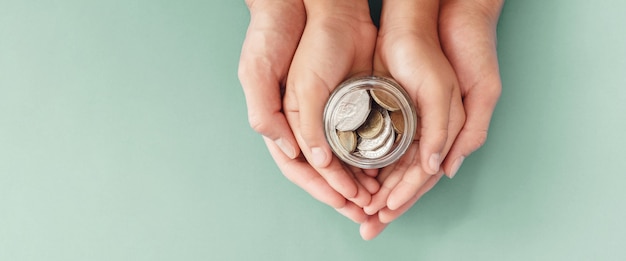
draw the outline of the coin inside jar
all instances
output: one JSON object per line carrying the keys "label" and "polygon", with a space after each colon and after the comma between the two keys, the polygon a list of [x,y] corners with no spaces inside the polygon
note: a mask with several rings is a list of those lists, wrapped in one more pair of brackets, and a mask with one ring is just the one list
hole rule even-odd
{"label": "coin inside jar", "polygon": [[364,157],[372,159],[379,158],[385,154],[390,151],[395,142],[394,134],[392,131],[390,134],[379,148],[372,150],[359,150],[359,154],[363,156]]}
{"label": "coin inside jar", "polygon": [[408,95],[397,83],[390,79],[373,76],[366,76],[348,80],[340,85],[331,95],[324,111],[324,121],[325,135],[334,154],[341,160],[353,166],[364,168],[380,168],[388,165],[399,159],[406,151],[412,142],[415,133],[416,121],[415,109]]}
{"label": "coin inside jar", "polygon": [[400,109],[393,96],[391,96],[388,92],[381,90],[370,90],[371,95],[372,97],[376,102],[378,104],[384,108],[390,111],[395,111]]}
{"label": "coin inside jar", "polygon": [[337,131],[337,135],[342,146],[347,151],[351,152],[355,150],[356,148],[357,143],[357,139],[356,134],[352,131]]}
{"label": "coin inside jar", "polygon": [[404,121],[404,117],[401,111],[392,111],[394,112],[390,112],[390,116],[393,128],[399,134],[403,133],[404,131],[405,124]]}
{"label": "coin inside jar", "polygon": [[364,124],[360,126],[357,130],[358,135],[363,138],[372,138],[378,135],[382,131],[383,127],[383,116],[379,110],[371,110],[369,115]]}
{"label": "coin inside jar", "polygon": [[335,120],[335,126],[338,131],[351,131],[355,130],[365,122],[370,110],[370,97],[366,90],[359,90],[346,94],[340,102],[334,118]]}
{"label": "coin inside jar", "polygon": [[375,150],[381,147],[385,142],[390,135],[392,135],[393,130],[390,118],[386,110],[382,113],[384,121],[384,126],[381,132],[376,136],[371,138],[367,138],[361,137],[360,141],[358,142],[357,147],[359,151],[368,151]]}
{"label": "coin inside jar", "polygon": [[[392,113],[397,112],[395,117],[399,120],[403,121],[402,112],[395,108],[397,105],[393,98],[387,92],[379,90],[371,89],[369,92],[361,90],[346,94],[339,104],[339,108],[336,115],[337,119],[336,123],[337,134],[340,143],[345,150],[365,158],[372,159],[380,158],[392,150],[395,143],[396,133],[401,134],[405,130],[397,131],[400,123],[393,124]],[[363,113],[368,112],[367,117],[363,120]],[[362,98],[367,94],[368,99]],[[389,108],[394,109],[390,112]],[[354,131],[356,128],[356,136]]]}

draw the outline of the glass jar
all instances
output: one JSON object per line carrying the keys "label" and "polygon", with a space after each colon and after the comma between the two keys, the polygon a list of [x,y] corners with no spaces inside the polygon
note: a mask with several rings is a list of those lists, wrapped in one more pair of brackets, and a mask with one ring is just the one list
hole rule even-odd
{"label": "glass jar", "polygon": [[375,76],[363,76],[349,79],[339,85],[330,96],[325,108],[323,116],[325,136],[334,154],[341,160],[350,165],[366,169],[381,168],[389,165],[398,160],[407,150],[413,141],[417,125],[417,116],[414,104],[401,86],[392,79]]}

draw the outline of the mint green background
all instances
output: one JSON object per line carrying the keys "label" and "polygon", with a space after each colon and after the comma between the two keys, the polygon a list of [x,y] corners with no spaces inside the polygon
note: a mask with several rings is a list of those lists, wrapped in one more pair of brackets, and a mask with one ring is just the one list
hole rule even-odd
{"label": "mint green background", "polygon": [[249,17],[243,1],[0,1],[0,260],[535,260],[626,260],[626,79],[626,34],[623,1],[511,0],[506,3],[498,29],[503,94],[493,118],[489,140],[482,149],[470,156],[454,180],[444,180],[373,242],[361,241],[357,226],[310,196],[281,176],[258,135],[248,127],[244,98],[236,76],[237,62]]}

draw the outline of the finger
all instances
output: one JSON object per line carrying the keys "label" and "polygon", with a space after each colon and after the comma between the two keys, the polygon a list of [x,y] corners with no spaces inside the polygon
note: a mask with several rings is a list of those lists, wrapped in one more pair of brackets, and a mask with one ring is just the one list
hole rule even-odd
{"label": "finger", "polygon": [[[392,191],[387,201],[387,207],[392,210],[399,208],[412,198],[415,194],[424,184],[430,175],[424,172],[423,167],[415,166],[407,171],[398,185]],[[448,124],[449,128],[449,138],[444,146],[442,157],[445,157],[452,146],[465,121],[465,114],[463,110],[462,103],[460,96],[459,90],[455,89],[452,94],[451,113]]]}
{"label": "finger", "polygon": [[386,227],[388,224],[380,222],[378,215],[371,215],[373,216],[368,216],[367,220],[361,224],[360,229],[360,233],[361,237],[365,240],[371,240],[378,236]]}
{"label": "finger", "polygon": [[411,168],[407,170],[406,174],[402,177],[401,181],[396,185],[390,193],[386,203],[387,208],[391,210],[395,210],[403,205],[413,197],[431,176],[430,174],[424,172],[422,167],[418,164],[414,164]]}
{"label": "finger", "polygon": [[[318,175],[324,179],[326,183],[345,198],[350,199],[354,198],[359,194],[357,183],[351,176],[351,173],[348,172],[337,158],[333,157],[327,167],[323,168],[315,168],[315,166],[309,165],[313,170],[317,171]],[[302,142],[301,131],[298,113],[296,112],[286,111],[286,116],[299,144],[302,144],[301,147],[303,153],[307,158],[311,156],[309,153],[310,149]],[[287,95],[284,99],[288,99]]]}
{"label": "finger", "polygon": [[456,139],[443,165],[444,171],[449,178],[453,178],[456,174],[465,158],[479,148],[485,143],[490,122],[497,98],[487,100],[474,90],[470,90],[464,100],[465,111],[467,115],[467,119],[463,128]]}
{"label": "finger", "polygon": [[376,179],[364,173],[364,171],[356,169],[355,167],[351,167],[352,173],[354,173],[354,175],[356,179],[370,194],[374,194],[375,193],[379,190],[380,186],[380,185]]}
{"label": "finger", "polygon": [[401,178],[401,173],[397,173],[394,175],[390,175],[386,182],[381,185],[377,193],[373,195],[371,201],[368,205],[363,208],[364,212],[369,215],[373,215],[381,209],[385,207],[388,196],[391,192],[394,187],[398,184]]}
{"label": "finger", "polygon": [[[366,187],[364,187],[355,177],[354,180],[355,185],[356,183],[357,189],[357,193],[354,197],[350,198],[348,198],[348,200],[354,203],[358,206],[362,208],[364,206],[368,205],[371,201],[371,194]],[[353,175],[357,175],[355,172]],[[362,173],[360,175],[364,176]]]}
{"label": "finger", "polygon": [[346,199],[340,194],[328,185],[328,183],[303,159],[299,158],[295,159],[291,159],[281,153],[279,148],[269,138],[264,138],[265,141],[270,153],[276,162],[279,168],[285,177],[307,192],[316,199],[334,208],[343,208],[346,204]]}
{"label": "finger", "polygon": [[387,201],[392,190],[396,187],[411,165],[416,161],[415,156],[417,155],[418,147],[416,143],[413,143],[398,162],[383,169],[380,174],[379,180],[382,184],[378,192],[372,196],[370,204],[364,207],[364,211],[369,215],[376,213],[387,205]]}
{"label": "finger", "polygon": [[376,177],[378,175],[379,171],[379,169],[363,169],[363,172],[367,175],[371,177]]}
{"label": "finger", "polygon": [[347,202],[346,205],[341,208],[336,208],[336,211],[348,218],[354,222],[360,224],[365,222],[369,218],[368,217],[359,206],[351,202]]}
{"label": "finger", "polygon": [[326,84],[314,71],[307,69],[308,72],[303,75],[298,72],[292,74],[296,80],[297,92],[296,94],[299,105],[299,116],[300,134],[302,138],[302,142],[310,149],[307,157],[312,165],[317,168],[323,168],[328,166],[331,160],[332,156],[330,149],[325,139],[322,120],[323,109],[330,93],[330,85]]}
{"label": "finger", "polygon": [[239,78],[243,88],[248,108],[248,116],[251,127],[257,132],[270,139],[290,158],[295,158],[299,152],[295,139],[282,112],[281,84],[285,77],[304,27],[305,13],[303,4],[296,1],[285,1],[269,5],[264,1],[249,2],[251,19],[247,34],[242,49],[239,66]]}
{"label": "finger", "polygon": [[391,222],[403,214],[419,200],[422,196],[433,188],[442,176],[442,173],[429,177],[428,181],[422,186],[412,198],[400,207],[394,210],[387,208],[381,209],[378,213],[379,218],[380,222],[385,223],[389,223]]}
{"label": "finger", "polygon": [[[251,69],[241,69],[240,77],[246,99],[248,110],[248,117],[250,125],[255,131],[268,138],[278,146],[285,155],[292,159],[298,155],[299,151],[295,138],[282,111],[282,103],[278,83],[275,78],[265,77],[261,76],[262,72]],[[244,61],[243,67],[247,66]],[[262,80],[252,80],[254,79],[264,79]]]}
{"label": "finger", "polygon": [[421,120],[420,124],[421,128],[421,135],[419,139],[421,163],[422,167],[427,174],[434,174],[438,171],[443,158],[442,151],[444,147],[445,143],[448,138],[448,125],[450,97],[450,89],[454,86],[446,86],[446,83],[441,84],[435,83],[433,87],[418,94],[417,102]]}

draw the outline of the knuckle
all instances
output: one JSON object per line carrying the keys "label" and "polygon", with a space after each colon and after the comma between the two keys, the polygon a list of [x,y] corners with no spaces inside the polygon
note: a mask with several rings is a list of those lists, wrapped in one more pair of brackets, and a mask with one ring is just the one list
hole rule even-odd
{"label": "knuckle", "polygon": [[438,130],[433,137],[434,137],[435,141],[443,144],[447,140],[448,136],[448,130],[446,129],[442,129],[444,130]]}
{"label": "knuckle", "polygon": [[[313,142],[317,136],[317,127],[312,124],[305,122],[301,122],[301,135],[304,140],[308,142]],[[308,144],[311,145],[313,144]]]}
{"label": "knuckle", "polygon": [[489,83],[484,85],[484,93],[486,97],[491,100],[498,100],[502,92],[502,88],[501,83],[499,80],[494,80]]}
{"label": "knuckle", "polygon": [[239,64],[237,73],[239,81],[243,84],[246,80],[246,78],[248,74],[248,70],[246,62],[242,59]]}
{"label": "knuckle", "polygon": [[482,131],[477,131],[473,133],[472,132],[471,139],[469,145],[468,154],[473,152],[481,147],[486,143],[488,132],[485,130]]}
{"label": "knuckle", "polygon": [[253,6],[256,1],[254,0],[245,0],[245,2],[248,8],[251,9],[252,9]]}
{"label": "knuckle", "polygon": [[266,60],[255,55],[251,55],[244,52],[243,51],[240,60],[237,71],[237,75],[241,85],[244,90],[252,88],[255,86],[266,84],[269,82],[277,81],[278,78],[276,73],[272,70],[272,64]]}
{"label": "knuckle", "polygon": [[238,67],[237,74],[238,78],[244,89],[250,87],[254,82],[255,75],[259,75],[258,69],[257,71],[258,66],[255,66],[254,61],[250,59],[253,57],[243,52],[241,56],[240,61]]}
{"label": "knuckle", "polygon": [[421,133],[423,133],[423,139],[426,140],[430,140],[431,145],[432,144],[437,144],[437,145],[445,143],[448,137],[448,130],[446,129],[436,129],[438,130],[428,129],[425,128],[421,130]]}
{"label": "knuckle", "polygon": [[475,83],[471,84],[469,88],[475,89],[475,93],[477,101],[483,105],[490,106],[490,107],[495,106],[500,97],[502,93],[502,85],[499,76],[496,72],[478,79]]}
{"label": "knuckle", "polygon": [[272,128],[272,124],[268,123],[270,122],[257,113],[253,112],[249,112],[248,119],[250,127],[255,131],[260,134],[265,135],[270,132]]}

